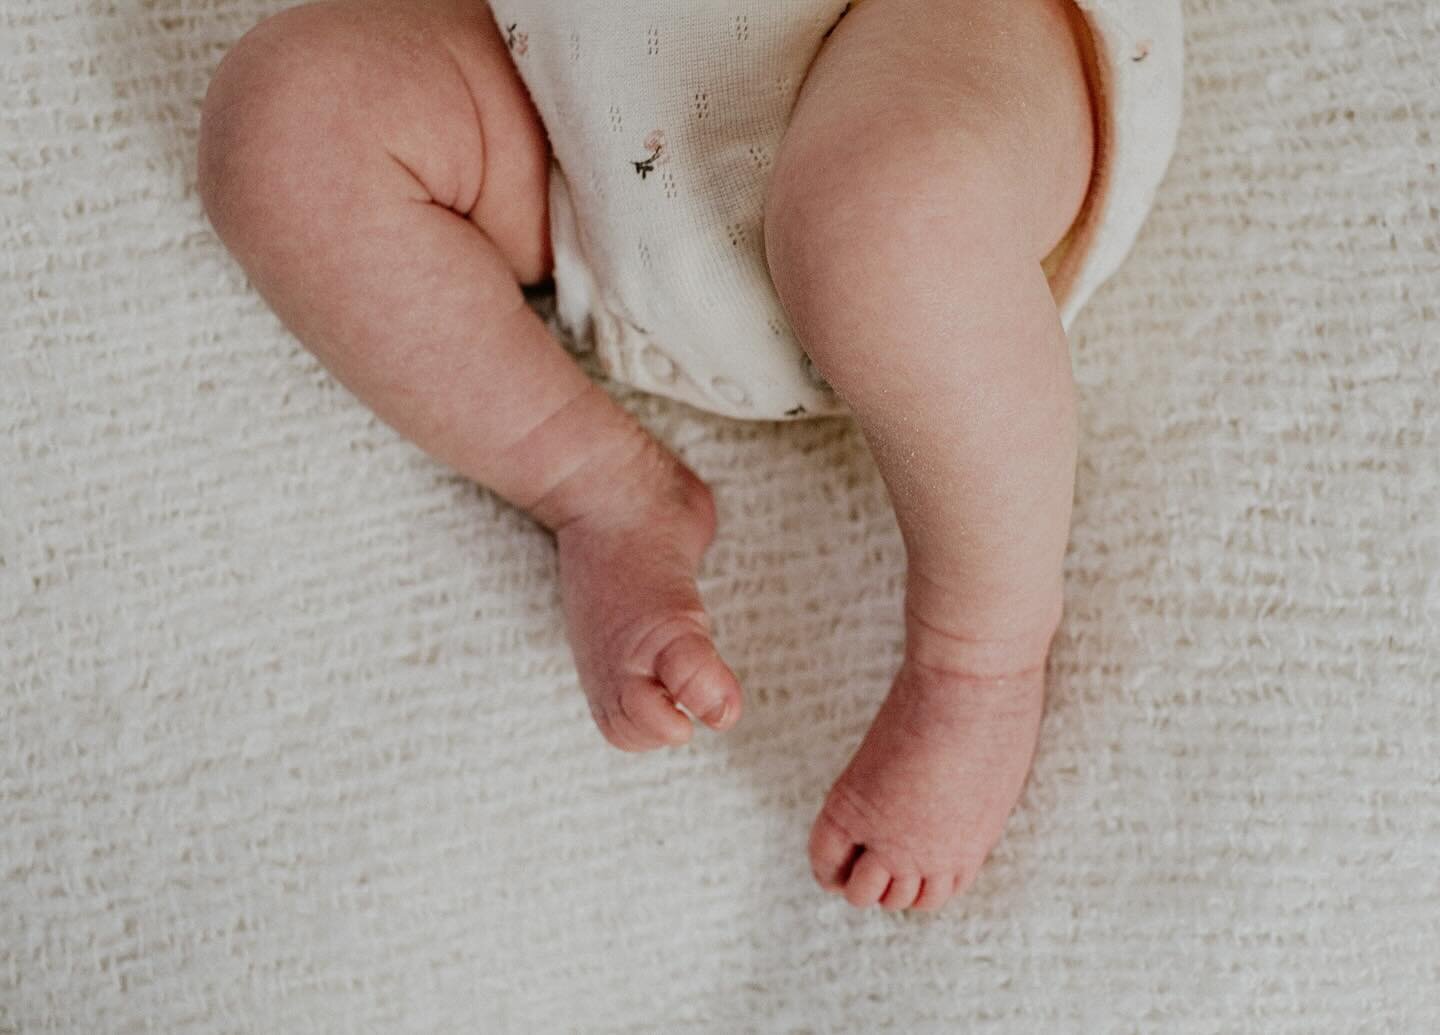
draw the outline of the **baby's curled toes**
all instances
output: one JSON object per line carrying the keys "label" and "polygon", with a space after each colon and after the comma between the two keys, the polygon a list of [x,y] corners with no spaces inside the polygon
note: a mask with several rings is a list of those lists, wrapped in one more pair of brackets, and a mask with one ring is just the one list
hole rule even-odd
{"label": "baby's curled toes", "polygon": [[560,575],[567,628],[581,683],[597,726],[611,744],[629,752],[687,743],[694,729],[687,713],[720,732],[733,726],[740,716],[741,696],[737,680],[716,651],[695,582],[699,561],[713,534],[713,512],[706,492],[698,506],[662,499],[640,516],[614,522],[600,517],[564,526],[557,535]]}
{"label": "baby's curled toes", "polygon": [[729,729],[738,718],[740,694],[737,682],[711,642],[702,614],[687,613],[645,622],[653,627],[636,648],[621,650],[581,667],[581,676],[598,726],[613,745],[631,751],[684,744],[691,738],[692,724],[677,705],[719,732]]}

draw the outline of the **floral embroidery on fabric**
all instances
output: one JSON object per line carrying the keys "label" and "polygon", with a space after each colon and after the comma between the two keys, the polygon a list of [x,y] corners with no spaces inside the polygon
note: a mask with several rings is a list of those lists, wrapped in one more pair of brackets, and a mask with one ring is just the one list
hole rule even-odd
{"label": "floral embroidery on fabric", "polygon": [[668,162],[669,156],[665,149],[665,135],[663,130],[655,129],[644,139],[643,146],[651,152],[647,157],[637,161],[633,159],[630,163],[642,179],[646,179],[650,173],[655,171],[657,166]]}
{"label": "floral embroidery on fabric", "polygon": [[528,33],[518,30],[518,22],[509,24],[506,28],[506,44],[508,49],[515,54],[522,56],[528,51]]}

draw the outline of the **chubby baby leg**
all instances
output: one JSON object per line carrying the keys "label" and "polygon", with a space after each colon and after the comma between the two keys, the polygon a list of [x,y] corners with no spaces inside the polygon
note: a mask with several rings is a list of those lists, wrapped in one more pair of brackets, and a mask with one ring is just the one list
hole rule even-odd
{"label": "chubby baby leg", "polygon": [[807,77],[776,165],[766,209],[766,249],[776,287],[808,354],[857,415],[894,502],[908,557],[905,660],[874,724],[830,794],[811,834],[811,862],[819,882],[859,906],[934,907],[968,884],[997,840],[1029,770],[1042,709],[1045,661],[1062,607],[1061,572],[1068,531],[1076,449],[1075,408],[1067,345],[1040,262],[1070,226],[1087,192],[1093,156],[1093,117],[1078,40],[1083,29],[1068,0],[864,0],[840,22]]}
{"label": "chubby baby leg", "polygon": [[546,137],[487,9],[473,0],[422,0],[413,4],[356,0],[299,7],[264,22],[237,45],[216,73],[203,114],[198,188],[216,230],[282,319],[331,371],[384,419],[440,460],[523,508],[556,533],[568,630],[592,713],[609,741],[628,751],[681,743],[693,729],[677,703],[716,728],[729,727],[739,716],[739,687],[712,645],[693,575],[714,531],[714,508],[705,486],[587,378],[526,306],[519,285],[549,274]]}

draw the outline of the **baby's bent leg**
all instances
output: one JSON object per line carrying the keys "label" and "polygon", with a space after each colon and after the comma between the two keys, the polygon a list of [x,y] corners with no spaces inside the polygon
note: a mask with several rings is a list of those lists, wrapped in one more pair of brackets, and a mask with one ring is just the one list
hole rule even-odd
{"label": "baby's bent leg", "polygon": [[767,204],[766,244],[776,287],[810,356],[857,415],[891,494],[908,553],[906,661],[873,728],[827,800],[811,840],[812,864],[821,883],[859,905],[934,906],[973,879],[1023,785],[1038,728],[1046,653],[1058,621],[1075,458],[1074,400],[1066,343],[1040,262],[1072,222],[1087,190],[1092,160],[1092,115],[1069,0],[864,0],[840,23],[807,78],[777,163]]}
{"label": "baby's bent leg", "polygon": [[468,0],[403,3],[318,3],[273,17],[248,35],[224,61],[207,96],[202,125],[199,189],[215,228],[282,319],[336,376],[388,422],[437,458],[517,504],[556,532],[570,639],[596,721],[616,746],[635,750],[686,740],[691,728],[675,701],[720,727],[739,717],[738,687],[712,647],[692,576],[715,528],[709,490],[586,377],[527,306],[517,282],[538,281],[549,273],[546,137],[487,9]]}

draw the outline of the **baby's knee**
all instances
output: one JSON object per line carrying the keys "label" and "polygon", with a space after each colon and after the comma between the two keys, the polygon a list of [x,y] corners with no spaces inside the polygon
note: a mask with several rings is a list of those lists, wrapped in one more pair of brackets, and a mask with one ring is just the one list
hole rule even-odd
{"label": "baby's knee", "polygon": [[787,143],[778,159],[765,205],[764,239],[771,278],[787,308],[828,312],[885,303],[925,289],[926,280],[943,279],[952,292],[964,293],[967,283],[982,284],[986,266],[1021,254],[1025,247],[1015,216],[1017,199],[986,139],[952,130],[899,125],[874,128],[863,134],[821,139],[815,133]]}
{"label": "baby's knee", "polygon": [[810,283],[854,284],[857,277],[872,279],[878,274],[902,277],[917,269],[983,255],[995,248],[1015,245],[1019,230],[1012,218],[1016,204],[1013,188],[1006,182],[998,160],[989,157],[987,142],[950,131],[902,126],[870,132],[867,139],[801,140],[782,149],[765,203],[765,240],[772,271]]}
{"label": "baby's knee", "polygon": [[281,12],[256,26],[233,47],[216,70],[202,108],[197,174],[198,193],[217,231],[227,239],[253,231],[267,233],[293,222],[299,214],[321,210],[326,197],[334,194],[336,164],[354,158],[351,127],[347,125],[347,92],[366,72],[363,64],[364,32],[354,13],[335,3],[320,3]]}

